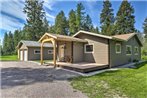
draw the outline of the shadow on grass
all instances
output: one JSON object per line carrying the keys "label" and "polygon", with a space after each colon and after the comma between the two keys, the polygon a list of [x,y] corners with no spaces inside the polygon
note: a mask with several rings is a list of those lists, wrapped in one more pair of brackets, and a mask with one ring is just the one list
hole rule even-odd
{"label": "shadow on grass", "polygon": [[134,69],[138,69],[142,67],[147,64],[147,61],[144,62],[140,64],[135,64],[136,68]]}
{"label": "shadow on grass", "polygon": [[27,85],[40,82],[46,82],[51,83],[55,81],[55,80],[64,81],[62,80],[67,80],[74,77],[78,76],[77,74],[67,71],[66,71],[62,69],[46,68],[21,68],[15,67],[11,67],[9,68],[2,68],[1,71],[1,89],[5,89],[14,87],[22,85]]}

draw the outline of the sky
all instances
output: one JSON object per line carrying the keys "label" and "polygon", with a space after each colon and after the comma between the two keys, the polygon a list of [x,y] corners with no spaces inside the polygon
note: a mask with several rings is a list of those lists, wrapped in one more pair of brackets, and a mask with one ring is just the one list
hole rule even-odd
{"label": "sky", "polygon": [[[55,18],[58,13],[62,10],[64,11],[67,18],[68,18],[69,11],[72,9],[76,10],[76,5],[81,2],[83,4],[85,8],[86,14],[89,14],[92,19],[94,26],[96,26],[100,27],[100,14],[103,7],[103,1],[101,0],[43,0],[44,2],[44,3],[43,7],[46,14],[47,20],[49,21],[49,25],[54,24]],[[23,12],[24,4],[25,0],[0,0],[0,39],[2,42],[4,35],[4,33],[10,31],[14,32],[14,30],[18,29],[22,29],[24,25],[26,22],[26,16]],[[134,16],[135,14],[135,28],[143,32],[142,25],[142,24],[144,20],[147,16],[147,0],[141,1],[143,0],[129,0],[135,11]],[[114,9],[114,14],[116,17],[116,14],[122,1],[123,0],[110,0],[112,4],[112,8]]]}

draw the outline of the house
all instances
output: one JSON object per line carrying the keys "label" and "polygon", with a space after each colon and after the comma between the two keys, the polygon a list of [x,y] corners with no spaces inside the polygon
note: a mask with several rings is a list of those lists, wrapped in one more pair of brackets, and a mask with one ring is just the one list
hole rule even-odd
{"label": "house", "polygon": [[54,63],[55,67],[57,62],[64,62],[77,63],[82,62],[95,63],[99,64],[108,65],[109,68],[115,66],[129,63],[135,61],[137,61],[141,59],[141,51],[142,43],[136,33],[122,34],[123,35],[108,36],[94,33],[85,31],[80,31],[75,34],[76,35],[70,36],[60,35],[56,34],[46,33],[41,37],[39,41],[41,44],[41,64],[43,64],[44,50],[44,43],[49,42],[51,42],[53,45],[53,55]]}
{"label": "house", "polygon": [[[40,60],[40,48],[41,44],[39,42],[33,41],[27,41],[23,40],[19,42],[17,46],[18,52],[18,58],[22,61],[36,60]],[[45,43],[43,47],[44,47],[44,49],[43,56],[44,54],[43,59],[47,60],[46,59],[48,60],[53,58],[53,47],[51,43]]]}

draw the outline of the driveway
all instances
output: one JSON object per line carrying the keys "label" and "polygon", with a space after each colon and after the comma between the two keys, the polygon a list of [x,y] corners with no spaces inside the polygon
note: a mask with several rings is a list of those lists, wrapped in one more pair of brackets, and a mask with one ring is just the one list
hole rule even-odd
{"label": "driveway", "polygon": [[77,90],[74,90],[70,84],[70,78],[76,77],[80,75],[63,69],[54,69],[53,67],[49,66],[42,66],[32,62],[15,62],[11,61],[13,62],[0,62],[1,64],[1,98],[88,98],[83,93]]}

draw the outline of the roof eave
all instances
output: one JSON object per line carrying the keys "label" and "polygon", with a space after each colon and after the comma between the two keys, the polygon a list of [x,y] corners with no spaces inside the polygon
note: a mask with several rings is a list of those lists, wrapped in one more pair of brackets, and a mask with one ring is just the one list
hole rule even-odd
{"label": "roof eave", "polygon": [[75,34],[72,36],[74,37],[81,33],[87,34],[99,37],[108,39],[112,39],[112,37],[99,34],[92,33],[94,34],[91,33],[93,32],[90,32],[79,30],[81,31],[79,31]]}

